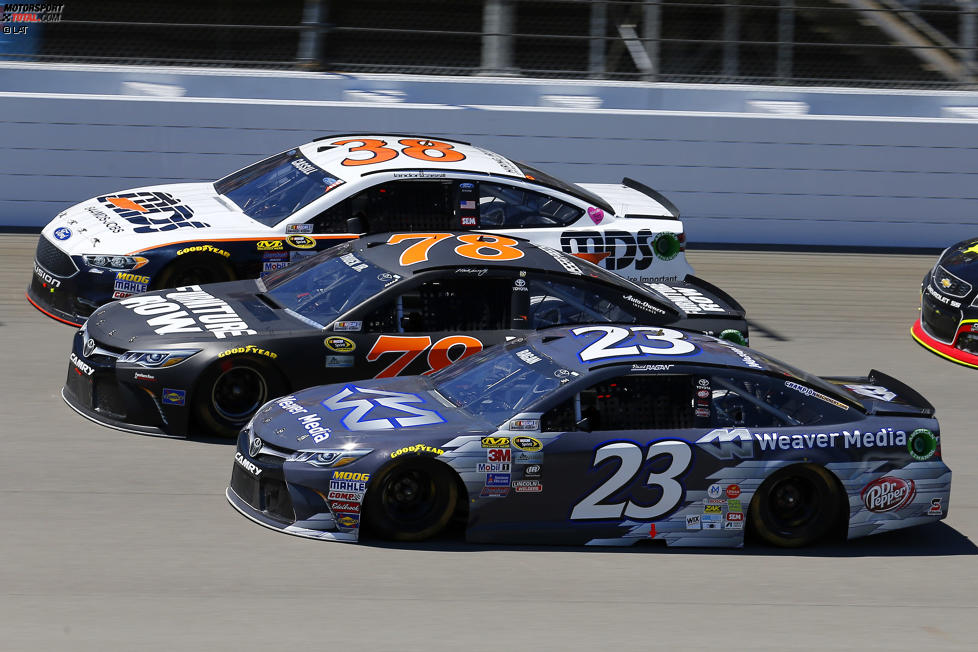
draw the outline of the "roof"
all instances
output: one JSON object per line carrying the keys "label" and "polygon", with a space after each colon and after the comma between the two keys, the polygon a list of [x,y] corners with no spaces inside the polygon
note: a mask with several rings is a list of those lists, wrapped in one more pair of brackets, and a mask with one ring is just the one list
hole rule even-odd
{"label": "roof", "polygon": [[385,134],[348,134],[320,138],[299,147],[303,154],[318,166],[348,182],[379,171],[400,170],[423,170],[450,169],[462,171],[472,171],[524,178],[524,174],[516,164],[500,155],[464,142],[443,138]]}
{"label": "roof", "polygon": [[[661,329],[650,328],[651,340],[650,346],[656,349],[657,353],[627,352],[629,348],[635,349],[636,342],[630,333],[626,338],[615,341],[606,340],[596,347],[595,343],[604,338],[608,328],[631,330],[631,325],[596,324],[558,327],[538,331],[527,336],[527,342],[533,349],[550,357],[557,363],[570,369],[586,369],[613,365],[620,366],[673,364],[716,365],[736,368],[783,372],[783,365],[752,349],[710,336],[690,331],[671,329],[664,330],[682,333],[682,340],[695,346],[694,350],[683,353],[690,347],[676,347],[673,353],[665,352],[670,346],[670,339],[660,339],[658,345],[654,336]],[[598,350],[603,357],[609,351],[616,351],[614,355],[582,361],[582,352],[589,348],[593,351]],[[575,335],[572,331],[583,328],[594,328],[592,332]]]}
{"label": "roof", "polygon": [[[636,286],[590,263],[550,248],[537,245],[525,240],[493,234],[468,231],[451,232],[447,231],[436,233],[395,232],[366,236],[351,242],[354,254],[380,267],[403,275],[405,271],[414,274],[436,268],[451,267],[473,270],[509,268],[530,268],[547,272],[593,277],[605,280],[610,278],[636,292],[644,292]],[[394,239],[396,244],[387,244]]]}

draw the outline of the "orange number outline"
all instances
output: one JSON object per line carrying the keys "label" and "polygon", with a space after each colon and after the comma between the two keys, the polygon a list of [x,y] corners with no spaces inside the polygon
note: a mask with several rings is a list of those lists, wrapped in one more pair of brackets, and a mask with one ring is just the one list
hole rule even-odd
{"label": "orange number outline", "polygon": [[350,139],[333,142],[332,145],[339,146],[354,143],[362,143],[362,145],[350,148],[349,152],[367,151],[373,154],[370,158],[364,159],[358,159],[346,158],[340,163],[344,166],[355,166],[385,162],[394,159],[399,154],[396,150],[386,147],[387,142],[383,140],[371,139]]}
{"label": "orange number outline", "polygon": [[[479,260],[493,260],[508,261],[520,259],[524,256],[524,252],[514,247],[520,243],[514,239],[502,236],[492,235],[465,234],[456,237],[465,244],[457,246],[455,252],[459,255],[467,258]],[[487,255],[480,252],[485,248],[499,253],[497,255]],[[485,238],[494,238],[490,243]]]}
{"label": "orange number outline", "polygon": [[[439,141],[415,139],[403,139],[398,141],[399,144],[405,147],[402,151],[403,154],[411,158],[424,161],[449,163],[450,162],[458,162],[466,159],[465,155],[458,151],[450,144]],[[432,156],[427,153],[428,149],[443,152],[442,156]]]}
{"label": "orange number outline", "polygon": [[365,358],[369,361],[375,361],[382,355],[388,353],[398,353],[402,354],[375,376],[375,378],[395,377],[399,374],[431,345],[431,338],[427,336],[422,337],[412,336],[400,336],[380,335]]}
{"label": "orange number outline", "polygon": [[428,260],[428,251],[433,245],[442,240],[453,237],[451,233],[401,233],[397,234],[393,234],[386,243],[392,245],[411,240],[420,240],[403,251],[399,259],[400,265],[407,266]]}

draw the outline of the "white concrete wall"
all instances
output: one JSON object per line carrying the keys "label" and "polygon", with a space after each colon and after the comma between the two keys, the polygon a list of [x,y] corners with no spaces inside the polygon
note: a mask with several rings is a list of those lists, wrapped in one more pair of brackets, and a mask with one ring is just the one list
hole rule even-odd
{"label": "white concrete wall", "polygon": [[[628,175],[661,191],[682,210],[691,242],[941,247],[978,233],[978,164],[978,93],[905,94],[820,90],[593,83],[532,82],[524,80],[431,79],[272,73],[241,74],[155,69],[0,66],[0,225],[40,226],[66,206],[103,192],[162,182],[211,180],[264,156],[321,135],[345,132],[415,133],[468,140],[574,181],[612,182]],[[724,112],[704,110],[714,104]]]}

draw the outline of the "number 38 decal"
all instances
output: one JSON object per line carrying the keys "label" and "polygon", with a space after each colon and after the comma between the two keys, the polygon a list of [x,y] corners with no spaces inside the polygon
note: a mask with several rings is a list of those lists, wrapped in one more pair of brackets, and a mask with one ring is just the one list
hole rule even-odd
{"label": "number 38 decal", "polygon": [[[692,451],[689,443],[679,440],[663,440],[651,444],[644,456],[640,446],[632,442],[618,442],[605,445],[596,450],[592,464],[592,469],[609,459],[619,459],[619,467],[612,476],[583,499],[573,508],[570,518],[574,520],[593,519],[603,519],[620,520],[624,518],[639,520],[654,520],[674,510],[684,498],[685,489],[677,479],[689,469],[692,461]],[[613,503],[601,502],[632,483],[638,475],[644,463],[662,456],[669,456],[669,466],[662,472],[650,472],[643,482],[644,486],[661,488],[661,496],[651,505],[643,505],[630,500]]]}
{"label": "number 38 decal", "polygon": [[642,355],[687,355],[697,351],[696,345],[686,340],[682,332],[666,328],[644,327],[587,326],[576,328],[571,331],[577,337],[595,332],[604,333],[603,336],[580,351],[578,355],[581,361],[586,363],[597,360]]}

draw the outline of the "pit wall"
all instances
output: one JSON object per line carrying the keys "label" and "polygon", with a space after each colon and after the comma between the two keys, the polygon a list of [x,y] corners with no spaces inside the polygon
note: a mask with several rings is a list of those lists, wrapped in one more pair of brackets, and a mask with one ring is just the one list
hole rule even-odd
{"label": "pit wall", "polygon": [[134,67],[0,64],[0,227],[39,227],[69,205],[111,191],[153,184],[213,180],[258,159],[319,136],[338,133],[398,133],[446,137],[472,142],[573,181],[614,182],[628,176],[658,189],[680,208],[691,243],[823,245],[941,248],[978,232],[978,92],[911,92],[507,79],[221,71]]}

